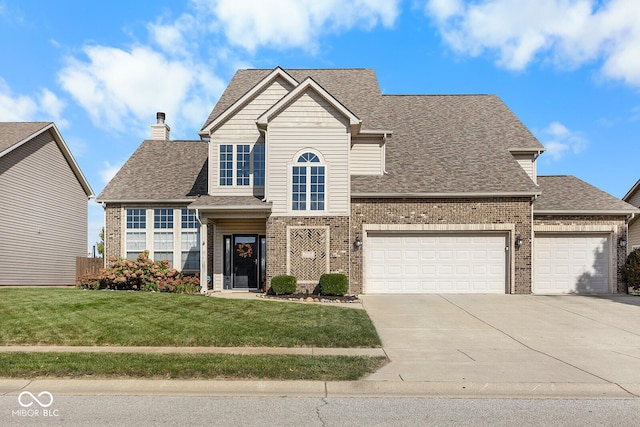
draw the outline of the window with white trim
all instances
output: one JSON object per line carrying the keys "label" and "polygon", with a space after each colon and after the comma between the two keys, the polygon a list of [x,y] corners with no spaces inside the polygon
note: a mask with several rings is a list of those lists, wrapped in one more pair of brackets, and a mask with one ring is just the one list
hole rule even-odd
{"label": "window with white trim", "polygon": [[172,267],[190,271],[198,271],[200,267],[200,226],[196,213],[186,208],[130,208],[125,211],[125,257],[134,261],[144,250],[149,250],[149,257],[155,261],[168,260]]}
{"label": "window with white trim", "polygon": [[292,203],[291,208],[295,211],[323,211],[325,208],[325,194],[326,190],[325,181],[325,166],[320,164],[320,158],[315,154],[311,152],[306,152],[298,157],[295,164],[292,167],[292,185],[291,189]]}
{"label": "window with white trim", "polygon": [[248,144],[223,144],[219,146],[219,186],[264,186],[265,178],[265,147],[263,143],[252,145]]}

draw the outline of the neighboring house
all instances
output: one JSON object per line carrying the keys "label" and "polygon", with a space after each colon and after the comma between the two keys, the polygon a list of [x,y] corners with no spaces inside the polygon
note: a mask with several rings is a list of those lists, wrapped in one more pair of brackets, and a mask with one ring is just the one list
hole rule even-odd
{"label": "neighboring house", "polygon": [[48,122],[0,122],[0,285],[74,285],[76,277],[76,256],[87,256],[88,198],[93,197],[93,191],[78,166],[54,123]]}
{"label": "neighboring house", "polygon": [[571,176],[537,177],[536,160],[545,149],[498,97],[491,95],[434,96],[381,94],[373,69],[290,69],[238,70],[199,132],[202,141],[171,141],[161,112],[151,134],[97,198],[106,205],[106,255],[134,257],[147,248],[154,259],[167,258],[178,268],[211,277],[210,290],[257,289],[278,274],[296,275],[301,290],[313,290],[321,274],[334,271],[348,275],[351,293],[604,293],[625,291],[616,274],[626,252],[617,242],[626,236],[626,221],[637,209]]}
{"label": "neighboring house", "polygon": [[[630,220],[628,226],[628,237],[627,248],[629,252],[640,248],[640,222],[637,221],[639,216],[635,214]],[[624,201],[636,207],[640,208],[640,180],[638,180],[622,199]]]}

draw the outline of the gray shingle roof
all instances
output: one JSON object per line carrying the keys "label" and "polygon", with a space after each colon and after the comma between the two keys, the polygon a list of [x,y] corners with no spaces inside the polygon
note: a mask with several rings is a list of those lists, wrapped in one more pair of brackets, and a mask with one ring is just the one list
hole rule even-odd
{"label": "gray shingle roof", "polygon": [[[300,83],[306,78],[310,77],[325,89],[348,109],[363,121],[363,126],[370,128],[376,127],[376,123],[372,119],[380,101],[380,90],[374,69],[287,69],[283,70]],[[273,69],[243,69],[237,71],[204,124],[203,129],[247,92],[273,71]]]}
{"label": "gray shingle roof", "polygon": [[198,141],[154,141],[148,140],[143,142],[97,198],[97,202],[108,201],[129,200],[141,201],[184,200],[195,199],[200,195],[207,193],[207,166],[208,146],[206,142]]}
{"label": "gray shingle roof", "polygon": [[19,142],[32,135],[47,126],[51,124],[51,122],[0,122],[0,152],[2,152]]}
{"label": "gray shingle roof", "polygon": [[272,204],[264,202],[259,198],[251,196],[218,196],[204,195],[197,198],[190,206],[193,209],[201,207],[226,209],[237,208],[270,210]]}
{"label": "gray shingle roof", "polygon": [[515,160],[508,149],[515,148],[529,148],[533,150],[543,150],[542,146],[520,121],[496,95],[446,95],[442,96],[408,95],[385,95],[376,119],[382,127],[393,131],[393,136],[388,139],[386,149],[386,176],[357,176],[352,178],[352,193],[421,193],[425,194],[456,193],[537,193],[539,189]]}
{"label": "gray shingle roof", "polygon": [[534,203],[534,213],[553,211],[580,212],[605,212],[609,211],[614,212],[627,213],[640,212],[635,207],[587,183],[573,176],[538,176],[538,183],[542,191],[541,195]]}

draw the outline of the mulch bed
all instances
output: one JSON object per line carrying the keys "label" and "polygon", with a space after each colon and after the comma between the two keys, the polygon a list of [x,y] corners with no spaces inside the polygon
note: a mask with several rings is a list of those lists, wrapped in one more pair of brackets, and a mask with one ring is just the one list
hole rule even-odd
{"label": "mulch bed", "polygon": [[292,301],[311,302],[319,302],[342,303],[356,303],[360,302],[357,296],[353,295],[337,296],[321,295],[317,294],[295,293],[297,294],[278,295],[274,294],[267,294],[263,295],[264,298],[271,299],[280,299]]}

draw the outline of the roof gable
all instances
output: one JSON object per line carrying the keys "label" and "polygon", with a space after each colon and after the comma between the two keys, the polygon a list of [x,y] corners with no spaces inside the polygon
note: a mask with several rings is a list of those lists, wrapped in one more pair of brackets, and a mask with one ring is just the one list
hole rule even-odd
{"label": "roof gable", "polygon": [[248,91],[241,96],[220,114],[202,128],[203,129],[198,133],[203,136],[207,136],[211,134],[211,132],[223,123],[231,116],[238,111],[278,78],[282,78],[293,86],[299,85],[297,81],[282,69],[280,67],[276,67],[273,71],[263,78]]}
{"label": "roof gable", "polygon": [[636,194],[640,188],[640,178],[625,195],[622,199],[626,202],[632,203],[631,202],[631,200],[635,198]]}
{"label": "roof gable", "polygon": [[45,132],[50,131],[57,145],[87,196],[87,197],[94,197],[92,188],[82,172],[57,128],[53,122],[2,122],[0,125],[0,158],[19,147]]}
{"label": "roof gable", "polygon": [[308,91],[314,91],[324,99],[349,121],[352,133],[357,134],[360,128],[362,121],[339,101],[328,92],[310,77],[308,77],[284,97],[261,115],[256,122],[259,127],[266,128],[270,120],[275,117],[301,96]]}

